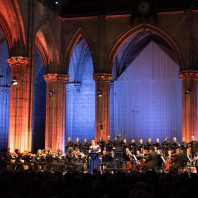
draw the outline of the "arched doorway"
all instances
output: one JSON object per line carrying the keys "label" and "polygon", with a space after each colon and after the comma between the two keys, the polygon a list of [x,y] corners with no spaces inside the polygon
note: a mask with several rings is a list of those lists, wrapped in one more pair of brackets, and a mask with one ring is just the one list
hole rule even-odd
{"label": "arched doorway", "polygon": [[114,91],[111,97],[114,97],[114,107],[109,109],[114,110],[114,130],[115,134],[119,133],[129,141],[133,138],[135,138],[137,142],[141,137],[145,142],[149,136],[152,138],[154,142],[157,137],[162,141],[167,134],[171,141],[175,135],[181,142],[182,132],[182,84],[178,74],[179,68],[179,64],[176,55],[172,49],[162,37],[150,31],[142,30],[125,41],[116,56],[113,67],[114,87]]}

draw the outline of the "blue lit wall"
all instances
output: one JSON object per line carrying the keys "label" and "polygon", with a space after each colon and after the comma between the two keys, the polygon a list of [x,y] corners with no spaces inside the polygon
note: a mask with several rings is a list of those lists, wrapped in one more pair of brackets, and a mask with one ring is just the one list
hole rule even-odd
{"label": "blue lit wall", "polygon": [[46,83],[43,76],[44,74],[44,66],[41,58],[37,50],[35,50],[34,55],[35,53],[34,60],[34,81],[33,100],[33,126],[32,145],[32,150],[34,153],[39,149],[44,149],[45,147],[45,133],[46,105]]}
{"label": "blue lit wall", "polygon": [[82,142],[84,138],[88,137],[88,141],[95,137],[95,83],[92,77],[93,71],[93,64],[89,49],[84,39],[82,39],[76,46],[73,52],[70,63],[69,69],[69,73],[70,77],[69,82],[66,86],[66,142],[70,136],[74,142],[78,136]]}
{"label": "blue lit wall", "polygon": [[6,41],[3,41],[0,45],[0,75],[4,75],[2,76],[4,77],[0,78],[0,149],[7,148],[8,144],[8,139],[9,125],[9,121],[10,101],[10,92],[11,72],[11,68],[8,64],[7,59],[9,57],[8,52],[8,47]]}
{"label": "blue lit wall", "polygon": [[[114,96],[114,116],[109,118],[114,120],[114,128],[115,134],[121,133],[123,138],[127,138],[127,142],[134,138],[138,141],[141,137],[146,142],[148,137],[151,137],[154,142],[157,137],[162,141],[166,135],[172,140],[175,135],[181,142],[182,132],[182,82],[178,75],[179,67],[177,63],[170,57],[166,53],[162,47],[151,41],[138,55],[132,62],[129,62],[125,70],[114,82],[114,93],[112,97]],[[122,54],[118,54],[117,63],[114,63],[114,70],[119,61]]]}

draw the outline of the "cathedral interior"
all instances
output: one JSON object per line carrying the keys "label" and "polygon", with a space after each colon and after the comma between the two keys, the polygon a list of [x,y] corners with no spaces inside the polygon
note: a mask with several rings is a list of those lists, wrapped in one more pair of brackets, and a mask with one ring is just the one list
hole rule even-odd
{"label": "cathedral interior", "polygon": [[27,150],[35,153],[39,149],[50,148],[54,151],[61,148],[64,152],[65,141],[70,137],[74,142],[78,137],[82,142],[86,137],[89,141],[102,135],[104,141],[109,134],[113,140],[119,132],[128,142],[133,138],[137,140],[150,138],[163,140],[166,135],[171,139],[176,136],[180,142],[183,136],[189,141],[191,136],[198,136],[198,99],[197,95],[198,91],[198,1],[194,0],[186,1],[152,0],[21,0],[0,0],[0,150],[9,147],[12,151],[18,147],[21,151]]}

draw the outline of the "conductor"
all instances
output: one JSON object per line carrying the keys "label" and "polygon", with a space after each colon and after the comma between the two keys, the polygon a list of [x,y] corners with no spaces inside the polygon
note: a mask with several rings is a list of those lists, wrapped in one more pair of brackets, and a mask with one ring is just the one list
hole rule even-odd
{"label": "conductor", "polygon": [[115,159],[118,160],[118,165],[120,169],[122,165],[121,161],[122,155],[122,148],[124,144],[124,142],[122,138],[121,139],[121,134],[117,134],[117,136],[114,140],[114,143],[113,144],[115,148],[114,155],[115,153]]}

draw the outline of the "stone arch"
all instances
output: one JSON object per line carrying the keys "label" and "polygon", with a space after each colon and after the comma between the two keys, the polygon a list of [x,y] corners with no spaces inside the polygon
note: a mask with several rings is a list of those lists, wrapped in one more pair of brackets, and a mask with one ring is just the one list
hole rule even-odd
{"label": "stone arch", "polygon": [[[43,20],[41,20],[40,24],[39,24],[34,36],[35,44],[36,49],[39,51],[39,55],[40,54],[44,64],[45,68],[50,65],[60,64],[59,63],[59,55],[57,45],[57,40],[55,36],[55,34],[47,16]],[[56,68],[51,68],[51,71],[49,72],[56,72],[52,70]]]}
{"label": "stone arch", "polygon": [[10,50],[16,42],[20,42],[23,43],[24,46],[26,42],[25,35],[25,33],[22,16],[21,13],[17,0],[12,0],[14,1],[8,0],[3,0],[1,1],[0,2],[0,8],[1,6],[0,13],[0,26],[3,31],[5,35],[9,50],[10,52]]}
{"label": "stone arch", "polygon": [[133,28],[128,31],[123,35],[119,38],[113,47],[109,55],[108,60],[108,66],[109,66],[111,71],[112,71],[113,65],[113,63],[117,54],[119,50],[126,41],[127,40],[138,33],[144,31],[150,31],[155,34],[158,35],[164,39],[171,48],[177,57],[179,63],[180,69],[180,70],[184,69],[184,62],[181,51],[176,43],[170,35],[164,31],[160,29],[155,26],[148,24],[141,24]]}
{"label": "stone arch", "polygon": [[75,47],[81,38],[84,38],[89,48],[91,55],[93,63],[93,68],[94,72],[96,67],[97,69],[97,60],[94,49],[92,43],[90,39],[86,33],[81,26],[76,32],[72,38],[68,46],[65,54],[64,61],[66,68],[66,73],[68,73],[69,69],[69,65],[71,57],[75,48]]}

